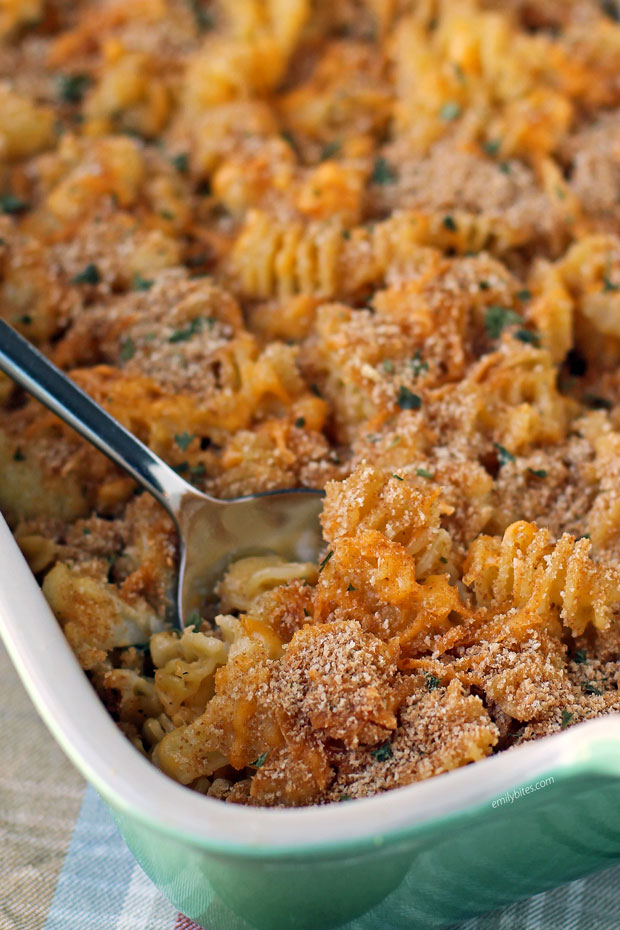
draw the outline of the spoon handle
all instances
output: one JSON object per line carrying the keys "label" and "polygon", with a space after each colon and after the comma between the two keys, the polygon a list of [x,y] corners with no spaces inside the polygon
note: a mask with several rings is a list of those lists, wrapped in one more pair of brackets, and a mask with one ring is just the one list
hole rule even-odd
{"label": "spoon handle", "polygon": [[94,445],[109,458],[126,471],[164,506],[174,519],[182,497],[195,491],[170,467],[120,424],[41,353],[4,321],[0,319],[0,369]]}

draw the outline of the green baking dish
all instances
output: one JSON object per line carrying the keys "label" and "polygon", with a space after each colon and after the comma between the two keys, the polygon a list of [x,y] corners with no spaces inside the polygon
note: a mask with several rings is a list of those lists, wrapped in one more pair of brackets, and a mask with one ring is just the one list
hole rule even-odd
{"label": "green baking dish", "polygon": [[147,874],[179,910],[207,928],[226,925],[228,930],[319,930],[341,926],[365,930],[434,930],[539,891],[620,860],[620,714],[588,722],[551,737],[502,753],[466,768],[370,799],[300,810],[267,810],[239,807],[202,797],[168,779],[138,753],[116,728],[78,665],[6,525],[0,519],[0,632],[29,694],[58,742],[110,807],[124,839]]}

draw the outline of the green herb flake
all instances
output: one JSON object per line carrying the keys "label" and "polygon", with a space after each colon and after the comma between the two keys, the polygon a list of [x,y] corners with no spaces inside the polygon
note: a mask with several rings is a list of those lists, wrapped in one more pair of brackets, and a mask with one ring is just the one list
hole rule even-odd
{"label": "green herb flake", "polygon": [[350,795],[346,793],[342,793],[339,798],[339,802],[343,802],[352,801],[353,799]]}
{"label": "green herb flake", "polygon": [[311,390],[317,397],[322,398],[322,394],[317,384],[313,383],[311,386]]}
{"label": "green herb flake", "polygon": [[201,0],[186,0],[188,8],[192,14],[199,31],[207,31],[212,29],[215,25],[213,17],[211,13],[203,7]]}
{"label": "green herb flake", "polygon": [[6,214],[17,214],[26,211],[30,205],[26,200],[12,194],[0,195],[0,211]]}
{"label": "green herb flake", "polygon": [[515,338],[524,343],[532,345],[536,347],[540,347],[540,336],[536,333],[526,329],[519,329],[514,334]]}
{"label": "green herb flake", "polygon": [[440,556],[440,562],[444,563],[442,564],[446,564],[448,563],[448,559],[446,557],[442,556]]}
{"label": "green herb flake", "polygon": [[202,618],[198,610],[192,610],[188,616],[187,621],[184,625],[186,630],[193,630],[193,632],[197,633],[201,631],[202,623]]}
{"label": "green herb flake", "polygon": [[182,174],[187,174],[189,170],[189,153],[184,152],[174,155],[171,159],[171,163],[178,172]]}
{"label": "green herb flake", "polygon": [[599,410],[611,410],[613,405],[607,398],[588,392],[584,396],[584,400],[588,407]]}
{"label": "green herb flake", "polygon": [[306,422],[305,418],[303,416],[296,418],[294,426],[300,429],[301,429],[305,427],[306,426]]}
{"label": "green herb flake", "polygon": [[394,183],[397,181],[398,177],[394,169],[384,157],[380,156],[375,161],[371,177],[371,182],[380,185],[385,185]]}
{"label": "green herb flake", "polygon": [[422,372],[428,372],[429,368],[428,362],[421,359],[421,352],[419,348],[415,354],[409,365],[415,377],[419,377]]}
{"label": "green herb flake", "polygon": [[396,401],[397,405],[403,410],[418,410],[422,407],[422,402],[420,397],[402,384],[399,389]]}
{"label": "green herb flake", "polygon": [[173,221],[175,218],[175,214],[172,212],[166,209],[160,211],[159,215],[165,220],[169,221]]}
{"label": "green herb flake", "polygon": [[132,281],[132,286],[134,291],[148,291],[153,286],[154,282],[153,280],[144,278],[138,273],[134,273]]}
{"label": "green herb flake", "polygon": [[566,191],[559,185],[555,185],[554,190],[556,197],[560,200],[564,200],[566,197]]}
{"label": "green herb flake", "polygon": [[506,465],[507,463],[516,461],[515,456],[511,453],[503,446],[495,442],[493,444],[497,451],[500,467]]}
{"label": "green herb flake", "polygon": [[455,101],[449,101],[442,106],[439,112],[440,119],[446,122],[451,122],[458,118],[462,112],[460,104]]}
{"label": "green herb flake", "polygon": [[393,362],[389,359],[387,359],[383,361],[382,366],[385,372],[388,373],[393,373],[394,371],[394,366]]}
{"label": "green herb flake", "polygon": [[267,750],[259,756],[254,762],[250,763],[250,767],[257,769],[261,768],[265,763],[269,753],[269,750]]}
{"label": "green herb flake", "polygon": [[561,729],[564,730],[569,725],[573,718],[573,713],[567,711],[563,709],[561,713]]}
{"label": "green herb flake", "polygon": [[445,215],[442,220],[442,224],[448,231],[456,232],[458,228],[455,219],[450,215]]}
{"label": "green herb flake", "polygon": [[578,664],[585,664],[587,660],[587,653],[585,649],[580,649],[575,652],[573,657],[573,661]]}
{"label": "green herb flake", "polygon": [[483,143],[483,149],[485,153],[492,157],[498,154],[501,147],[501,140],[497,139],[492,140],[488,140]]}
{"label": "green herb flake", "polygon": [[17,462],[22,462],[26,460],[26,458],[21,449],[22,448],[17,448],[13,455],[13,460]]}
{"label": "green herb flake", "polygon": [[342,235],[343,239],[348,240],[351,238],[351,234],[350,230],[346,229],[342,229]]}
{"label": "green herb flake", "polygon": [[371,754],[377,761],[381,762],[385,762],[393,757],[392,749],[388,740],[384,743],[376,748],[372,750]]}
{"label": "green herb flake", "polygon": [[532,297],[532,292],[528,289],[520,289],[516,294],[516,299],[522,302],[529,301]]}
{"label": "green herb flake", "polygon": [[488,291],[491,287],[490,283],[486,280],[481,280],[479,283],[479,289],[484,291]]}
{"label": "green herb flake", "polygon": [[539,478],[543,478],[547,477],[548,472],[544,469],[538,469],[528,468],[528,473],[535,477]]}
{"label": "green herb flake", "polygon": [[340,140],[335,139],[325,144],[321,152],[321,160],[326,160],[330,159],[340,151],[342,144]]}
{"label": "green herb flake", "polygon": [[189,469],[190,474],[195,478],[200,478],[206,476],[206,465],[202,462],[200,462],[194,466],[191,466]]}
{"label": "green herb flake", "polygon": [[421,477],[431,480],[434,479],[434,474],[425,468],[420,467],[416,469],[416,474]]}
{"label": "green herb flake", "polygon": [[196,437],[196,434],[190,434],[186,431],[182,432],[184,433],[174,435],[174,440],[177,445],[182,451],[186,451],[191,443]]}
{"label": "green herb flake", "polygon": [[179,474],[183,474],[189,471],[189,463],[185,461],[178,464],[172,466],[174,471]]}
{"label": "green herb flake", "polygon": [[590,694],[600,696],[604,692],[598,688],[594,682],[587,681],[583,685],[583,689],[586,694]]}
{"label": "green herb flake", "polygon": [[130,338],[125,338],[121,343],[119,351],[119,356],[121,360],[125,362],[130,360],[134,356],[136,349],[134,341]]}
{"label": "green herb flake", "polygon": [[511,166],[509,162],[504,161],[499,164],[499,169],[503,174],[507,175],[511,173]]}
{"label": "green herb flake", "polygon": [[329,550],[329,551],[321,562],[319,566],[319,573],[322,572],[334,554],[334,550]]}
{"label": "green herb flake", "polygon": [[187,326],[176,330],[171,334],[168,340],[171,343],[177,343],[187,341],[202,330],[205,320],[201,317],[196,317],[189,322]]}
{"label": "green herb flake", "polygon": [[26,314],[24,315],[23,315],[18,318],[18,322],[24,325],[31,325],[33,321],[31,316],[27,314]]}
{"label": "green herb flake", "polygon": [[87,74],[79,73],[73,74],[59,74],[57,77],[57,89],[59,98],[63,102],[71,104],[76,104],[81,102],[87,89],[92,82],[92,78]]}
{"label": "green herb flake", "polygon": [[425,674],[425,684],[427,692],[431,692],[437,689],[441,684],[441,679],[437,677],[430,673]]}
{"label": "green herb flake", "polygon": [[346,592],[353,592],[356,590],[353,584],[351,583],[349,583],[346,590],[348,591]]}
{"label": "green herb flake", "polygon": [[606,273],[603,277],[603,292],[606,293],[612,292],[616,292],[620,290],[620,285],[614,284]]}
{"label": "green herb flake", "polygon": [[403,480],[404,482],[404,478],[394,473],[393,472],[392,477],[395,479],[402,482]]}
{"label": "green herb flake", "polygon": [[90,528],[88,527],[84,527],[82,530],[82,534],[86,536],[88,536],[92,534],[92,532]]}
{"label": "green herb flake", "polygon": [[89,262],[81,272],[74,276],[71,283],[78,284],[98,285],[101,281],[101,276],[97,265]]}
{"label": "green herb flake", "polygon": [[486,311],[484,323],[488,336],[492,339],[497,339],[507,326],[523,322],[521,316],[512,310],[498,305],[490,305]]}

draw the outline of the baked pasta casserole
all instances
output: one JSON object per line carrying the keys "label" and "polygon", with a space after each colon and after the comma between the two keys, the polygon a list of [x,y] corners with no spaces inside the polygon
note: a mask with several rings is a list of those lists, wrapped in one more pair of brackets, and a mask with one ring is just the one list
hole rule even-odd
{"label": "baked pasta casserole", "polygon": [[324,490],[322,559],[315,565],[259,555],[233,563],[219,584],[216,619],[196,613],[182,636],[170,624],[177,559],[175,528],[157,503],[76,434],[0,375],[0,506],[85,672],[125,735],[167,775],[209,796],[238,803],[281,807],[347,801],[427,778],[620,708],[620,12],[614,0],[8,0],[0,4],[0,313],[129,429],[196,486],[220,498],[301,485]]}

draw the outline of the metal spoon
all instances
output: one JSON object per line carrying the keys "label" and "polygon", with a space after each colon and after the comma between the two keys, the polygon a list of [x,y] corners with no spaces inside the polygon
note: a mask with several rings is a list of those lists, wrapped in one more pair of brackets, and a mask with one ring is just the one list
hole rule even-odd
{"label": "metal spoon", "polygon": [[180,539],[180,565],[176,599],[178,625],[181,630],[193,611],[201,611],[213,600],[215,583],[232,560],[247,555],[269,552],[304,561],[316,559],[321,543],[318,517],[322,504],[322,492],[310,490],[289,490],[250,495],[232,500],[219,500],[198,491],[121,425],[36,349],[5,322],[0,319],[0,369],[62,419],[128,473],[160,502],[175,522]]}

